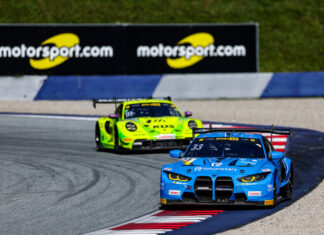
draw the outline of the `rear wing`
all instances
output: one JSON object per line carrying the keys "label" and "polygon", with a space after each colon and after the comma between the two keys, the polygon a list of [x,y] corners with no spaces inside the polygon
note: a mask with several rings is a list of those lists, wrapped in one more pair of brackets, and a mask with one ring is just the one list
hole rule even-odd
{"label": "rear wing", "polygon": [[169,96],[167,97],[148,97],[130,98],[118,98],[100,99],[92,99],[94,109],[95,107],[96,109],[96,104],[115,104],[116,107],[118,105],[116,104],[122,103],[128,101],[145,100],[155,99],[160,100],[167,100],[171,101],[171,97]]}
{"label": "rear wing", "polygon": [[229,133],[232,132],[259,133],[270,133],[271,135],[271,143],[272,141],[272,135],[275,134],[289,135],[290,139],[292,138],[292,129],[284,128],[275,128],[272,124],[272,127],[270,128],[263,128],[265,129],[259,128],[212,128],[212,124],[210,124],[209,128],[194,128],[193,131],[193,138],[194,138],[196,134],[210,133],[215,132],[225,132]]}

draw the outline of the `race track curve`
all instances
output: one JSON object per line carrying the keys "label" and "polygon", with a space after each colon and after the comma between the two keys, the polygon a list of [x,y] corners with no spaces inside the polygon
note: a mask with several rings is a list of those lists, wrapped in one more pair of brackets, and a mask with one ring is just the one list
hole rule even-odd
{"label": "race track curve", "polygon": [[[161,165],[175,161],[168,157],[168,153],[154,153],[123,155],[119,155],[109,152],[95,152],[94,137],[94,120],[76,120],[49,118],[31,118],[25,117],[0,115],[0,234],[82,234],[94,231],[124,222],[159,209],[159,182]],[[305,167],[312,168],[312,163],[314,156],[307,153],[307,149],[322,151],[316,147],[319,143],[323,145],[323,139],[309,137],[311,142],[305,143],[303,138],[298,139],[298,133],[296,139],[296,146],[291,153],[295,162],[295,200],[316,186],[323,176],[320,171],[322,166],[320,163],[311,173],[305,171]],[[180,230],[185,234],[199,230],[199,223]],[[223,220],[228,216],[235,218],[239,212],[234,209],[224,213]],[[305,158],[299,159],[300,153],[304,154]],[[298,131],[307,136],[302,129]],[[253,217],[245,222],[257,219]],[[212,219],[205,222],[211,223]],[[286,206],[282,204],[278,208]],[[266,210],[268,214],[273,212]]]}

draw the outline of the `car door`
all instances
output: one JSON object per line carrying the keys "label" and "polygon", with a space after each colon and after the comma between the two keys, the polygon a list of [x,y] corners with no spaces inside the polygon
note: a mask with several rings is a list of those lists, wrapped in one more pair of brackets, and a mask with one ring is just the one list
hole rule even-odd
{"label": "car door", "polygon": [[116,125],[118,121],[122,119],[123,115],[123,104],[121,104],[116,108],[115,113],[116,114],[118,114],[119,118],[117,119],[112,119],[111,123],[112,133],[112,138],[114,142],[114,144],[116,143],[118,136],[118,130],[117,125]]}
{"label": "car door", "polygon": [[[286,177],[286,169],[285,165],[283,161],[283,158],[279,159],[281,160],[274,160],[272,161],[276,164],[278,171],[278,175],[279,179],[277,183],[277,185],[281,186],[280,185],[281,183],[285,181]],[[273,146],[267,138],[263,137],[265,139],[263,139],[265,146],[266,150],[269,151],[275,151],[274,147]]]}

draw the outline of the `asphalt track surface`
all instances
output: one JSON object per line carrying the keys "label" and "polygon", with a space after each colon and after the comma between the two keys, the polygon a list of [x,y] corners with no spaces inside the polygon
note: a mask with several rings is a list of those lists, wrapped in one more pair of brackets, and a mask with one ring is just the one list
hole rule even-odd
{"label": "asphalt track surface", "polygon": [[[159,182],[161,165],[175,161],[168,157],[168,153],[148,153],[125,155],[118,155],[111,152],[95,152],[94,137],[94,127],[95,121],[0,116],[0,234],[83,234],[125,222],[153,211],[159,209]],[[208,234],[225,230],[235,226],[239,226],[274,212],[288,205],[315,187],[323,179],[323,174],[324,138],[323,133],[298,129],[289,147],[289,156],[293,158],[295,170],[294,195],[293,200],[281,203],[274,209],[261,209],[251,208],[245,209],[229,208],[220,216],[216,216],[201,223],[188,226],[173,233],[182,234]]]}

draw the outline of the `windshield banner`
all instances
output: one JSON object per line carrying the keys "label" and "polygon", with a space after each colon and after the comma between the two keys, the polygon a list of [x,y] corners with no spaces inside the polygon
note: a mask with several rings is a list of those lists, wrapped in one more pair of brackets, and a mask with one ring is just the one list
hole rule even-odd
{"label": "windshield banner", "polygon": [[138,74],[185,73],[249,72],[258,72],[258,25],[254,23],[248,24],[163,24],[149,25],[111,24],[61,24],[57,25],[51,24],[6,24],[0,25],[0,69],[0,75],[18,75],[22,74],[29,75],[36,74],[59,75]]}

